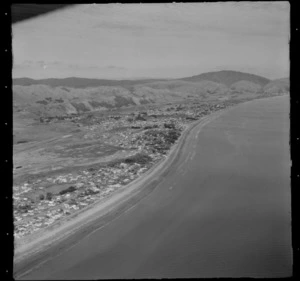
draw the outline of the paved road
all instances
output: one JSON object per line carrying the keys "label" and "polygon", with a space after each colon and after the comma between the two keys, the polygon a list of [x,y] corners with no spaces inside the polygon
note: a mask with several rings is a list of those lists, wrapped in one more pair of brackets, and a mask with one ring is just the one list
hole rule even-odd
{"label": "paved road", "polygon": [[292,264],[291,258],[290,205],[289,115],[289,97],[277,97],[269,99],[258,100],[239,105],[208,124],[200,130],[194,130],[187,140],[179,163],[160,183],[156,189],[135,206],[105,227],[94,232],[67,251],[45,263],[25,276],[24,279],[81,279],[126,278],[217,277],[277,277],[290,276]]}

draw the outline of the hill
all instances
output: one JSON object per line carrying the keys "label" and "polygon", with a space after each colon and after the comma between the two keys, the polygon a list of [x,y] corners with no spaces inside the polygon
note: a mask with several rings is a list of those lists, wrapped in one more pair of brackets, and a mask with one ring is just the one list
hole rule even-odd
{"label": "hill", "polygon": [[180,80],[195,82],[206,80],[224,84],[229,87],[234,83],[238,82],[239,81],[247,81],[263,86],[270,82],[270,80],[264,77],[252,74],[234,71],[226,70],[222,70],[224,71],[213,72],[209,72],[194,76],[190,77],[183,78]]}
{"label": "hill", "polygon": [[230,88],[233,92],[242,93],[258,93],[262,90],[262,86],[261,85],[248,81],[242,80],[237,82],[236,82],[232,84]]}
{"label": "hill", "polygon": [[243,98],[284,93],[289,89],[289,82],[288,78],[271,81],[265,78],[251,74],[231,71],[222,71],[206,73],[196,76],[180,79],[159,80],[153,79],[131,80],[113,80],[95,79],[75,78],[35,80],[27,78],[13,79],[13,105],[14,113],[25,114],[36,117],[43,116],[55,116],[92,111],[99,111],[124,107],[151,104],[157,104],[175,102],[179,102],[191,99],[196,99],[205,101],[213,99]]}
{"label": "hill", "polygon": [[35,85],[47,85],[51,87],[60,87],[85,88],[89,87],[110,86],[116,86],[129,87],[134,85],[154,82],[165,81],[173,81],[179,80],[193,82],[210,81],[218,83],[225,84],[228,88],[234,83],[240,81],[247,81],[263,86],[271,81],[267,78],[252,74],[234,71],[226,70],[222,71],[214,72],[209,72],[194,76],[178,79],[152,79],[130,80],[119,80],[97,79],[80,78],[76,77],[60,78],[62,79],[56,78],[43,79],[37,80],[29,78],[17,78],[13,79],[13,85],[20,85],[24,86]]}
{"label": "hill", "polygon": [[32,85],[46,85],[52,87],[60,87],[83,88],[94,87],[105,86],[121,86],[126,87],[131,86],[137,84],[157,81],[161,81],[158,79],[152,79],[130,80],[118,80],[96,79],[83,78],[73,77],[69,77],[67,78],[55,78],[41,79],[37,80],[29,78],[17,78],[13,79],[13,85],[29,86]]}
{"label": "hill", "polygon": [[290,83],[289,78],[280,78],[282,79],[277,79],[272,81],[264,86],[264,92],[267,93],[271,94],[274,93],[286,93],[290,91]]}

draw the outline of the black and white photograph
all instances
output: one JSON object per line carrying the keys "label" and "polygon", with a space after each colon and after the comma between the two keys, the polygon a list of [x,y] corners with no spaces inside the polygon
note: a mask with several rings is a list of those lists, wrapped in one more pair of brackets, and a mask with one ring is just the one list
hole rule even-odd
{"label": "black and white photograph", "polygon": [[199,278],[276,278],[291,277],[293,272],[291,197],[290,104],[290,3],[286,1],[213,2],[52,4],[11,4],[12,97],[13,225],[13,276],[15,280],[77,280]]}

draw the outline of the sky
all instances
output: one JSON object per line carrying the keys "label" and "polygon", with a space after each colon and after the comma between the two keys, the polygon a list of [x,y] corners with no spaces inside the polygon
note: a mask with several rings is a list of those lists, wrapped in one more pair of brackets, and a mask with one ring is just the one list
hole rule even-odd
{"label": "sky", "polygon": [[74,77],[80,77],[106,79],[169,78],[181,78],[200,74],[205,72],[223,70],[233,70],[252,73],[271,79],[275,79],[289,76],[290,7],[288,2],[210,2],[204,3],[131,4],[79,4],[21,22],[12,25],[13,67],[13,78],[26,77],[36,79]]}

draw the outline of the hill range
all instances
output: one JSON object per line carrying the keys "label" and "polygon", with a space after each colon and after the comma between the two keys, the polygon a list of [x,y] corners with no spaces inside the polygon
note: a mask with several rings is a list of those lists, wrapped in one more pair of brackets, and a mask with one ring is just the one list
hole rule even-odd
{"label": "hill range", "polygon": [[152,79],[130,80],[116,80],[96,79],[78,78],[74,77],[59,79],[54,78],[38,80],[27,78],[19,78],[13,79],[13,105],[14,113],[19,113],[24,116],[29,115],[34,118],[44,116],[60,116],[69,114],[121,108],[131,106],[186,101],[190,99],[199,99],[205,101],[213,99],[216,100],[222,100],[232,98],[247,98],[259,96],[268,96],[280,93],[289,93],[289,79],[287,78],[272,80],[257,75],[235,71],[223,70],[223,71],[203,73],[199,75],[177,79]]}

